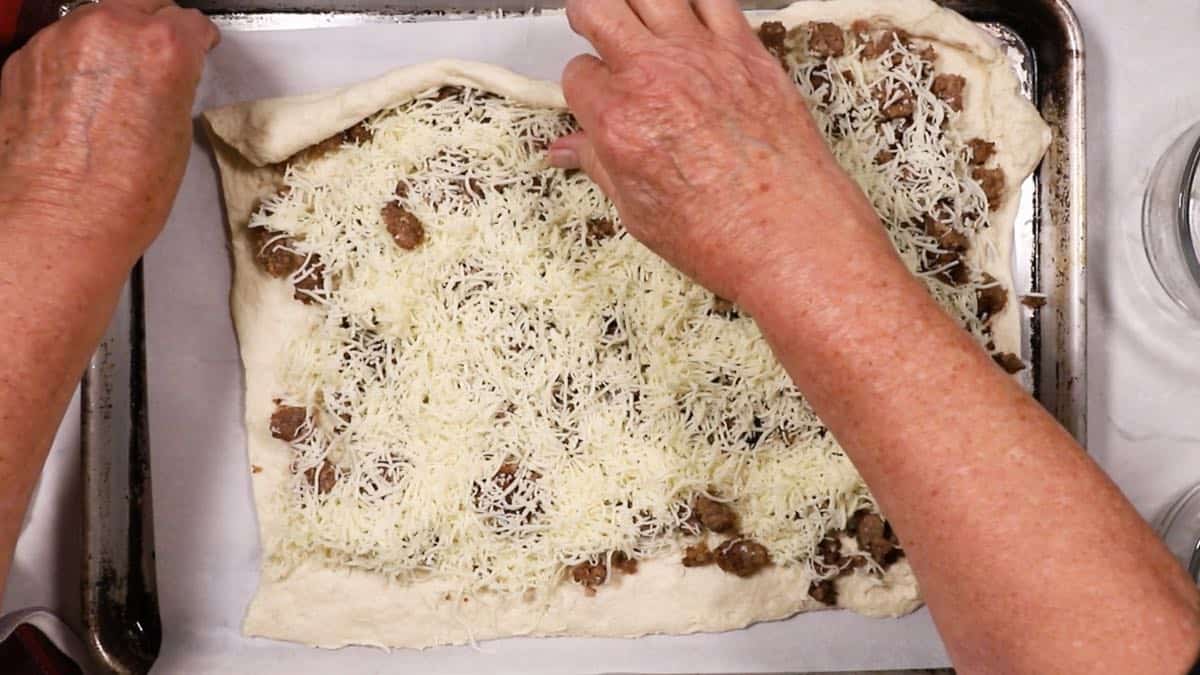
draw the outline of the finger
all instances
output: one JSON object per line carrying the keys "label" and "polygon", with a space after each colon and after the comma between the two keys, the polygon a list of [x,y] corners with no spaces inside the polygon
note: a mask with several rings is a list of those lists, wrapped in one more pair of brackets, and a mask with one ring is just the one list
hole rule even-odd
{"label": "finger", "polygon": [[0,101],[9,98],[16,100],[17,94],[23,88],[18,86],[19,73],[18,72],[19,67],[25,56],[19,51],[10,56],[3,64],[0,64]]}
{"label": "finger", "polygon": [[563,91],[569,108],[585,129],[594,128],[597,121],[597,114],[605,99],[611,72],[604,62],[590,54],[581,54],[569,61],[563,71],[562,80]]}
{"label": "finger", "polygon": [[181,35],[197,48],[200,54],[205,54],[218,44],[220,39],[220,33],[215,24],[202,13],[195,9],[184,9],[174,5],[170,5],[158,11],[156,15],[175,24]]}
{"label": "finger", "polygon": [[624,0],[567,0],[567,17],[572,30],[587,39],[605,60],[616,63],[628,52],[628,47],[632,44],[650,39],[652,35],[647,28]]}
{"label": "finger", "polygon": [[582,169],[582,161],[578,151],[579,144],[576,137],[583,137],[585,132],[577,132],[557,139],[550,147],[548,154],[548,162],[553,167],[566,170]]}
{"label": "finger", "polygon": [[646,27],[652,32],[658,35],[666,35],[692,32],[704,28],[687,0],[628,0],[629,4]]}
{"label": "finger", "polygon": [[714,33],[720,36],[732,39],[743,38],[752,34],[749,23],[743,14],[737,0],[694,0],[694,9],[701,21]]}
{"label": "finger", "polygon": [[[47,58],[46,50],[53,52],[52,57],[58,57],[59,50],[53,48],[53,39],[47,29],[36,33],[25,43],[23,47],[10,55],[0,69],[0,102],[11,105],[15,110],[31,110],[35,103],[35,98],[32,94],[35,78],[46,75],[43,68],[39,67]],[[46,46],[49,39],[50,47]]]}
{"label": "finger", "polygon": [[615,195],[614,186],[608,173],[600,161],[593,146],[583,131],[559,139],[550,147],[550,163],[558,168],[569,169],[582,169],[598,186],[605,194],[611,198]]}

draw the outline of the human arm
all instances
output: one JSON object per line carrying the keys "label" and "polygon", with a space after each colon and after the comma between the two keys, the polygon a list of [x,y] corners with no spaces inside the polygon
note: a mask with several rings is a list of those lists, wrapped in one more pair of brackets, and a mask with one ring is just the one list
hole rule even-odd
{"label": "human arm", "polygon": [[215,28],[199,13],[155,0],[108,0],[102,5],[85,7],[40,33],[5,63],[0,80],[0,327],[0,467],[0,585],[6,580],[25,507],[69,398],[108,321],[129,269],[162,228],[181,179],[191,139],[190,109],[205,54],[218,38]]}
{"label": "human arm", "polygon": [[552,150],[552,159],[561,166],[582,165],[615,201],[630,232],[696,280],[749,311],[797,385],[852,458],[900,536],[952,658],[963,672],[1184,672],[1200,645],[1196,589],[1119,491],[1073,440],[937,306],[899,260],[864,195],[836,165],[791,82],[757,40],[731,0],[676,1],[591,0],[567,5],[571,24],[595,45],[601,58],[579,57],[563,73],[567,99],[586,133],[562,140]]}

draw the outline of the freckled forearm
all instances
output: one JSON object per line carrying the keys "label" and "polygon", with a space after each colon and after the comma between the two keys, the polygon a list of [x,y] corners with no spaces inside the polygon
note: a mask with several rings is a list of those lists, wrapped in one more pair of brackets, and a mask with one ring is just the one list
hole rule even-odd
{"label": "freckled forearm", "polygon": [[132,261],[130,252],[113,250],[98,242],[67,236],[53,236],[42,233],[57,231],[61,215],[50,208],[33,209],[22,207],[0,212],[0,325],[7,327],[0,335],[0,477],[6,488],[0,495],[0,583],[6,576],[19,526],[31,492],[66,407],[94,346],[103,332]]}
{"label": "freckled forearm", "polygon": [[1059,425],[942,312],[890,251],[846,225],[827,228],[824,250],[806,253],[805,265],[781,265],[743,299],[786,368],[858,467],[900,535],[955,662],[966,671],[993,668],[1006,672],[1086,672],[1090,664],[1105,662],[1112,673],[1149,665],[1138,649],[1156,645],[1154,672],[1168,672],[1190,658],[1200,637],[1195,588],[1110,480]]}
{"label": "freckled forearm", "polygon": [[181,11],[169,2],[111,1],[82,8],[40,32],[5,63],[3,95],[0,99],[0,259],[0,337],[0,477],[6,488],[0,492],[0,584],[5,578],[26,501],[72,391],[109,318],[129,268],[162,228],[184,172],[192,132],[191,110],[205,55],[220,38],[215,26],[196,10]]}

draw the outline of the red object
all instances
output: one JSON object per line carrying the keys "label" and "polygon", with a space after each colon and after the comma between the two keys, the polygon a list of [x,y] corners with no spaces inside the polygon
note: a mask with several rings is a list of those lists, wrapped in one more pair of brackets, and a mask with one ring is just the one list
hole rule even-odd
{"label": "red object", "polygon": [[18,21],[23,0],[0,0],[0,48],[6,47],[9,43],[13,41],[17,33]]}
{"label": "red object", "polygon": [[[38,628],[27,623],[18,626],[0,645],[0,670],[6,674],[17,675],[82,675],[81,668],[65,654]],[[10,0],[0,0],[5,3]]]}
{"label": "red object", "polygon": [[0,66],[13,53],[21,47],[39,30],[51,24],[58,18],[59,4],[48,0],[0,0]]}

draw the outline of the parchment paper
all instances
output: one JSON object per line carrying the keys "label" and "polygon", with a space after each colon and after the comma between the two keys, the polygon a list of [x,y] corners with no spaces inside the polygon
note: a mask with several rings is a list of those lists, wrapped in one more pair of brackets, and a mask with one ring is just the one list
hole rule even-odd
{"label": "parchment paper", "polygon": [[[618,640],[606,639],[513,639],[483,643],[478,646],[390,652],[365,648],[325,651],[241,636],[240,623],[257,583],[260,556],[242,429],[242,377],[228,303],[230,268],[217,178],[210,151],[197,139],[182,189],[165,232],[146,258],[148,366],[159,593],[165,636],[156,673],[264,673],[397,672],[432,673],[772,672],[941,666],[949,663],[926,611],[898,620],[872,620],[845,612],[822,612],[724,634]],[[557,79],[568,58],[588,47],[570,32],[562,15],[536,18],[463,20],[283,31],[226,30],[207,67],[196,106],[196,111],[240,100],[321,90],[372,77],[396,66],[448,56],[492,62],[533,77]]]}

